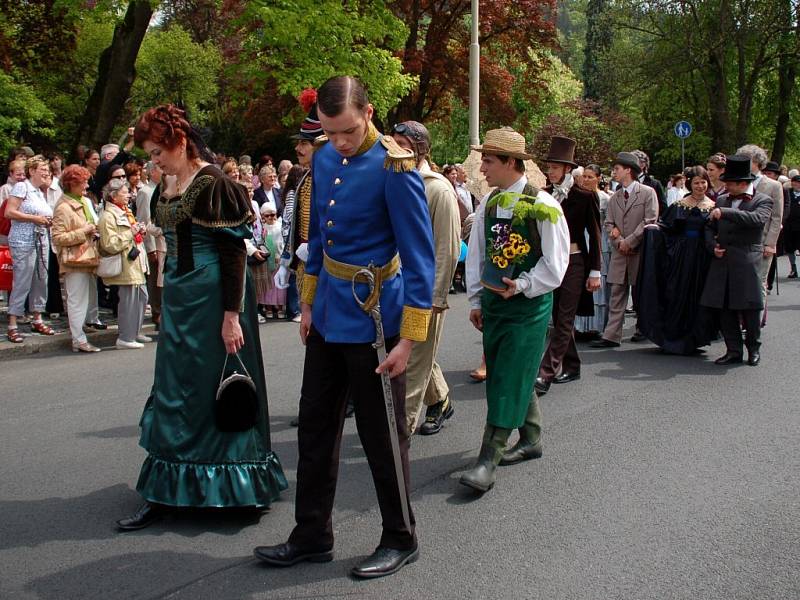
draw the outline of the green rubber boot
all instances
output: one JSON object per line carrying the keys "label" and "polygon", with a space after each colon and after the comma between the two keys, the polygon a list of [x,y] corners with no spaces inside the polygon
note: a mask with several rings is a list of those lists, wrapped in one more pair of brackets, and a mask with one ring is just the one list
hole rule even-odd
{"label": "green rubber boot", "polygon": [[529,405],[524,424],[519,430],[520,437],[516,444],[507,451],[504,452],[499,464],[503,466],[511,465],[528,460],[540,458],[542,456],[541,431],[541,416],[538,406],[538,402],[535,393]]}
{"label": "green rubber boot", "polygon": [[511,430],[495,427],[487,424],[485,430],[482,444],[476,465],[470,470],[464,473],[459,480],[461,484],[483,493],[492,488],[495,482],[495,475],[496,467],[502,457]]}

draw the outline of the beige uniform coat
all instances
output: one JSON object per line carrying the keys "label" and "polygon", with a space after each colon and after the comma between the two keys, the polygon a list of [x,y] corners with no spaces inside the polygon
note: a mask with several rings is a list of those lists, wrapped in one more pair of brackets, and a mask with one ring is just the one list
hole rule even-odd
{"label": "beige uniform coat", "polygon": [[[658,201],[656,193],[653,189],[638,182],[634,182],[634,186],[627,201],[624,196],[625,188],[621,186],[609,199],[605,223],[605,228],[608,233],[612,248],[612,252],[606,281],[611,284],[622,284],[635,285],[638,274],[640,258],[638,250],[641,243],[646,225],[656,223],[658,216]],[[627,257],[619,252],[619,245],[623,239],[638,252]],[[621,231],[621,237],[612,240],[610,234],[615,227]]]}
{"label": "beige uniform coat", "polygon": [[762,174],[761,179],[755,189],[756,192],[762,193],[770,197],[772,201],[772,208],[770,218],[764,226],[764,246],[776,247],[779,234],[781,230],[783,215],[783,203],[784,199],[782,186],[779,182],[768,177]]}
{"label": "beige uniform coat", "polygon": [[436,263],[432,306],[443,309],[448,308],[447,300],[460,253],[461,229],[458,204],[459,202],[452,184],[443,176],[432,171],[425,162],[419,170],[424,182],[429,211],[431,217]]}

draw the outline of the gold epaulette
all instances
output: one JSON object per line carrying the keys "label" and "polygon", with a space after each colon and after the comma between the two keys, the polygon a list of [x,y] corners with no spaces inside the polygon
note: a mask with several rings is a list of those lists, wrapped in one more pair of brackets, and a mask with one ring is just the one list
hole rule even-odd
{"label": "gold epaulette", "polygon": [[314,148],[316,149],[321,147],[326,144],[329,140],[327,136],[325,135],[321,135],[314,139],[313,144]]}
{"label": "gold epaulette", "polygon": [[388,151],[384,162],[384,168],[399,172],[408,172],[413,171],[416,167],[416,157],[412,151],[404,149],[396,142],[392,136],[387,135],[383,135],[380,140],[382,145]]}

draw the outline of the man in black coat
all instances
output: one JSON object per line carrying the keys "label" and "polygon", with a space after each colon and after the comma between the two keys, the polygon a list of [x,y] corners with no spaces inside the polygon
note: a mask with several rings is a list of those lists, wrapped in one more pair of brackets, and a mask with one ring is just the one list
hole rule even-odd
{"label": "man in black coat", "polygon": [[580,379],[581,363],[574,337],[574,322],[576,314],[589,317],[595,313],[592,292],[600,287],[601,248],[600,241],[600,220],[599,203],[594,193],[584,190],[573,181],[572,169],[578,165],[574,162],[575,140],[555,135],[551,140],[551,147],[546,159],[550,184],[545,190],[559,201],[568,224],[571,243],[569,265],[560,287],[554,291],[552,314],[553,328],[548,345],[543,356],[535,386],[539,395],[545,394],[552,383],[566,383]]}
{"label": "man in black coat", "polygon": [[129,128],[120,140],[120,144],[127,140],[122,151],[119,144],[107,144],[102,147],[100,151],[101,161],[97,168],[94,176],[90,182],[90,190],[98,200],[103,199],[102,190],[109,181],[110,175],[114,168],[125,165],[129,162],[133,162],[135,158],[130,152],[134,146],[133,132],[133,128]]}
{"label": "man in black coat", "polygon": [[641,171],[638,177],[639,182],[655,190],[658,202],[659,212],[659,217],[665,214],[667,207],[665,190],[661,182],[649,174],[650,161],[648,155],[641,150],[635,150],[631,153],[636,156],[640,166]]}
{"label": "man in black coat", "polygon": [[743,362],[741,319],[746,329],[745,344],[748,350],[748,365],[755,366],[760,362],[760,312],[763,308],[762,285],[760,273],[763,250],[763,230],[772,212],[772,199],[765,194],[754,192],[752,182],[754,178],[750,171],[750,160],[747,156],[735,155],[727,157],[725,174],[721,178],[726,184],[728,193],[717,199],[716,207],[710,214],[710,224],[706,234],[707,245],[714,255],[707,277],[700,304],[720,310],[720,323],[727,350],[725,355],[716,360],[716,364],[725,365]]}

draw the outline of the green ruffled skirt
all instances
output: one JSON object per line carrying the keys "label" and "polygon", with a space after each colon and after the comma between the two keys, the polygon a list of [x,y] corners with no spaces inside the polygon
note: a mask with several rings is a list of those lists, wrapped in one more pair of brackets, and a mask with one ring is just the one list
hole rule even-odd
{"label": "green ruffled skirt", "polygon": [[[257,425],[245,432],[222,432],[216,429],[213,407],[226,353],[221,338],[221,330],[223,313],[220,270],[217,255],[208,244],[209,252],[202,252],[202,235],[193,232],[195,270],[180,276],[174,276],[174,258],[168,258],[165,273],[165,282],[153,390],[142,415],[140,445],[148,452],[136,487],[145,500],[173,506],[194,507],[262,507],[270,505],[288,485],[278,458],[271,450],[266,389],[252,282],[247,280],[245,310],[239,317],[246,344],[239,354],[256,385],[262,405]],[[239,362],[230,357],[228,372]]]}

